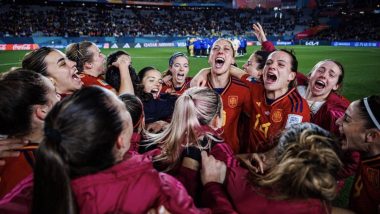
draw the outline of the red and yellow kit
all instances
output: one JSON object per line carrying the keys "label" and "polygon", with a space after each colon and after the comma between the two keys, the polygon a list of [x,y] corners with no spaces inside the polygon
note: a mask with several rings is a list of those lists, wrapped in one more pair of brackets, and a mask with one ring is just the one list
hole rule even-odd
{"label": "red and yellow kit", "polygon": [[162,88],[160,92],[161,93],[171,93],[175,92],[175,94],[180,95],[182,95],[189,87],[190,89],[190,82],[192,78],[191,77],[187,77],[185,80],[185,83],[181,86],[183,87],[178,88],[174,87],[173,84],[170,86],[166,85],[165,82],[162,86]]}
{"label": "red and yellow kit", "polygon": [[380,209],[380,154],[371,158],[363,159],[359,166],[359,170],[353,184],[352,189],[350,200],[350,206],[355,212],[367,214],[374,213],[372,214],[379,213]]}
{"label": "red and yellow kit", "polygon": [[113,87],[106,82],[105,81],[103,78],[99,77],[95,77],[87,74],[82,73],[79,75],[82,81],[84,86],[88,86],[95,85],[100,86],[106,88],[110,90],[113,90]]}
{"label": "red and yellow kit", "polygon": [[211,88],[218,92],[222,98],[223,106],[223,114],[225,114],[225,121],[223,127],[223,132],[222,137],[224,138],[225,142],[229,144],[236,155],[239,151],[240,145],[242,143],[249,143],[248,139],[238,139],[238,123],[240,114],[245,113],[249,115],[251,108],[251,104],[250,91],[248,86],[244,83],[238,79],[234,77],[230,77],[229,81],[227,85],[222,92],[214,88],[211,84],[209,79],[207,83],[207,87]]}
{"label": "red and yellow kit", "polygon": [[270,103],[268,103],[265,92],[264,84],[257,82],[251,82],[249,75],[244,75],[241,79],[246,82],[246,84],[250,86],[252,103],[251,121],[250,152],[264,152],[274,147],[272,140],[284,129],[293,124],[310,121],[310,110],[306,100],[302,98],[295,88],[289,90],[286,94]]}

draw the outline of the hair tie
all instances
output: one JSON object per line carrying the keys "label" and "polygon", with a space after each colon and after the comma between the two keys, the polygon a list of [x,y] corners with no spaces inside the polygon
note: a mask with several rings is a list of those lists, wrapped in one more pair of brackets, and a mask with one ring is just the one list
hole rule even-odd
{"label": "hair tie", "polygon": [[44,132],[45,132],[45,136],[49,139],[50,139],[56,142],[56,143],[60,143],[62,139],[61,136],[60,132],[57,130],[53,128],[45,127]]}
{"label": "hair tie", "polygon": [[372,121],[375,125],[377,128],[378,129],[380,130],[380,125],[373,113],[369,105],[368,101],[368,97],[366,97],[363,99],[365,107]]}

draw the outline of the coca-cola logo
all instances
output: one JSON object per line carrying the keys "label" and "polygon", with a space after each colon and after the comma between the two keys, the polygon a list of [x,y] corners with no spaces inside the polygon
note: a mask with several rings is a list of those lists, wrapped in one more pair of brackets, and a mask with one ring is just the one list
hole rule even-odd
{"label": "coca-cola logo", "polygon": [[32,45],[30,44],[14,44],[13,46],[13,50],[30,50],[32,49]]}

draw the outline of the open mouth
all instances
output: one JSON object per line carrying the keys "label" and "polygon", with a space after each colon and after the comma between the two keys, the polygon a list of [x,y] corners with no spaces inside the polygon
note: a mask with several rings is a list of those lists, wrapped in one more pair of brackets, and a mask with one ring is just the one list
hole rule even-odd
{"label": "open mouth", "polygon": [[84,84],[83,83],[80,78],[77,74],[76,71],[72,76],[73,81],[77,83],[78,84],[80,84],[80,86]]}
{"label": "open mouth", "polygon": [[153,96],[155,100],[157,98],[159,94],[159,90],[156,88],[152,89],[150,92]]}
{"label": "open mouth", "polygon": [[276,82],[278,78],[274,73],[268,72],[266,77],[267,81],[271,83]]}
{"label": "open mouth", "polygon": [[318,89],[322,89],[326,87],[326,85],[323,81],[319,80],[318,79],[315,83],[315,87]]}
{"label": "open mouth", "polygon": [[216,68],[220,68],[224,65],[225,61],[225,59],[220,57],[217,57],[215,60],[215,64]]}
{"label": "open mouth", "polygon": [[73,79],[77,81],[81,79],[80,78],[75,72],[72,76]]}
{"label": "open mouth", "polygon": [[181,81],[185,79],[185,74],[181,73],[183,74],[179,73],[177,75],[177,80],[181,80]]}

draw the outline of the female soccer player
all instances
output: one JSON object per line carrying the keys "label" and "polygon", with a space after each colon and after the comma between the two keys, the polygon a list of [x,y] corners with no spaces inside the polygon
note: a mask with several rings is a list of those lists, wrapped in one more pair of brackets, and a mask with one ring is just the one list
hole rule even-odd
{"label": "female soccer player", "polygon": [[47,47],[42,47],[26,54],[22,61],[22,67],[26,69],[32,70],[45,76],[49,78],[53,83],[55,87],[57,92],[61,95],[62,98],[73,93],[75,91],[81,88],[83,84],[81,80],[77,74],[78,72],[75,62],[70,60],[59,50]]}
{"label": "female soccer player", "polygon": [[163,86],[161,90],[161,93],[173,93],[179,95],[181,95],[184,91],[190,87],[190,85],[191,77],[188,77],[187,75],[189,71],[189,61],[186,55],[180,52],[179,52],[172,55],[169,60],[169,69],[165,72],[164,79],[168,77],[171,79],[167,82],[164,82]]}
{"label": "female soccer player", "polygon": [[350,105],[343,116],[337,120],[337,124],[342,135],[342,141],[343,147],[351,151],[358,151],[361,155],[361,160],[352,188],[350,200],[350,208],[359,213],[378,213],[380,210],[380,169],[379,165],[380,161],[380,96],[376,95],[372,95],[353,102]]}
{"label": "female soccer player", "polygon": [[133,87],[130,75],[129,74],[129,66],[131,61],[130,56],[124,55],[119,58],[112,64],[120,69],[120,86],[118,92],[104,80],[103,76],[106,71],[105,65],[106,57],[94,43],[86,41],[78,43],[73,43],[67,46],[66,50],[66,54],[69,59],[77,63],[77,67],[79,71],[81,80],[82,80],[85,86],[96,85],[106,88],[120,95],[126,93],[133,93]]}
{"label": "female soccer player", "polygon": [[[3,153],[2,162],[6,162],[4,166],[0,167],[0,197],[2,197],[14,187],[19,182],[26,177],[32,172],[34,164],[34,156],[33,151],[35,151],[42,140],[43,136],[44,119],[52,107],[59,101],[60,97],[56,92],[52,82],[46,77],[36,72],[24,69],[16,69],[3,74],[0,80],[0,132],[4,139],[0,140],[1,146],[10,139],[11,143],[5,144],[11,147],[1,152]],[[26,142],[29,144],[22,143],[15,143],[16,139],[20,142]],[[7,158],[4,153],[9,153]],[[12,139],[15,144],[12,145]],[[14,155],[17,157],[12,157]]]}

